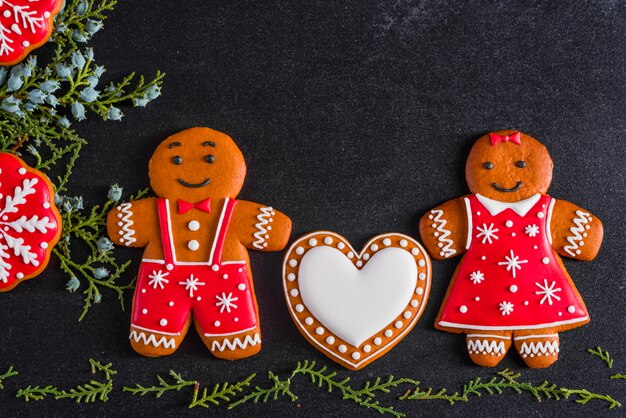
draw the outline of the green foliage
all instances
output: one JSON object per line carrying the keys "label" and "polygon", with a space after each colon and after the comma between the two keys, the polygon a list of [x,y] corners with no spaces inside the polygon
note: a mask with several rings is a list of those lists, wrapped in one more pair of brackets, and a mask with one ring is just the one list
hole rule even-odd
{"label": "green foliage", "polygon": [[608,368],[611,369],[613,365],[613,360],[610,356],[608,351],[603,351],[599,345],[595,350],[593,349],[587,349],[587,352],[599,358],[606,363]]}
{"label": "green foliage", "polygon": [[[8,69],[0,68],[0,150],[21,155],[37,168],[46,172],[55,185],[57,196],[56,200],[62,212],[64,231],[59,245],[53,253],[60,258],[62,270],[69,275],[68,290],[75,291],[81,282],[85,283],[83,311],[78,319],[83,319],[90,308],[103,298],[99,288],[108,288],[114,291],[122,304],[124,291],[131,288],[132,284],[121,285],[116,282],[129,264],[116,261],[111,250],[97,252],[93,246],[103,234],[106,212],[114,202],[110,200],[85,211],[81,197],[67,196],[69,183],[75,163],[87,141],[73,129],[72,123],[84,120],[91,114],[108,121],[120,121],[124,115],[119,107],[128,104],[138,107],[144,107],[160,95],[164,74],[158,72],[150,79],[130,73],[118,81],[102,82],[107,69],[96,63],[94,51],[86,45],[94,34],[102,29],[104,21],[113,10],[118,0],[67,0],[64,9],[56,18],[50,42],[38,50],[39,56],[32,54],[23,62]],[[77,260],[70,250],[70,245],[80,252],[84,249],[91,250],[85,259]],[[113,271],[105,278],[94,277],[94,271],[99,268]]]}
{"label": "green foliage", "polygon": [[3,382],[6,379],[18,375],[18,372],[14,370],[13,366],[9,366],[9,367],[5,373],[1,374],[0,375],[0,390],[4,389]]}
{"label": "green foliage", "polygon": [[229,402],[234,397],[243,391],[247,387],[257,374],[253,373],[249,377],[242,381],[232,384],[226,382],[222,384],[216,384],[213,389],[213,390],[209,395],[207,388],[204,388],[200,397],[199,396],[199,384],[196,384],[194,388],[194,392],[192,401],[189,406],[189,408],[193,408],[199,406],[206,408],[209,408],[209,403],[215,405],[220,405],[220,402]]}
{"label": "green foliage", "polygon": [[277,400],[279,395],[282,396],[287,396],[293,401],[297,400],[297,396],[291,392],[290,387],[291,383],[290,379],[280,380],[273,372],[269,371],[268,374],[268,378],[272,383],[272,387],[264,388],[257,386],[249,393],[237,401],[232,403],[228,406],[228,410],[250,401],[256,404],[261,401],[261,402],[265,403],[269,400]]}
{"label": "green foliage", "polygon": [[129,392],[134,395],[138,395],[143,396],[147,394],[154,393],[158,399],[166,392],[173,390],[179,391],[185,387],[198,384],[198,381],[190,381],[183,379],[181,375],[172,370],[169,371],[170,376],[174,378],[175,383],[171,384],[165,381],[161,376],[157,375],[157,379],[160,385],[156,386],[145,387],[137,383],[134,387],[124,387],[123,392]]}

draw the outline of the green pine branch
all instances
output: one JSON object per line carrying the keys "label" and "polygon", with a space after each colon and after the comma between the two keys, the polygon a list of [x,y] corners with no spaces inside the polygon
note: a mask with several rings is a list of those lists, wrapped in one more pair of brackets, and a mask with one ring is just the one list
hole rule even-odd
{"label": "green pine branch", "polygon": [[169,383],[159,375],[156,376],[159,383],[158,386],[145,387],[137,383],[134,387],[123,387],[123,391],[131,393],[133,395],[138,395],[143,396],[149,394],[155,394],[156,398],[160,398],[165,392],[174,390],[179,391],[185,387],[198,384],[198,382],[194,380],[185,380],[181,375],[170,369],[169,374],[175,381],[175,383]]}
{"label": "green pine branch", "polygon": [[3,384],[4,380],[5,380],[11,377],[18,375],[18,372],[14,370],[13,366],[9,366],[9,367],[5,373],[1,374],[0,375],[0,390],[4,389],[4,385]]}
{"label": "green pine branch", "polygon": [[195,384],[193,398],[188,408],[192,408],[199,406],[206,408],[209,408],[209,403],[215,405],[220,405],[220,402],[230,402],[232,398],[236,396],[244,390],[244,388],[248,387],[256,375],[254,372],[249,377],[242,381],[232,384],[226,382],[222,384],[216,384],[210,394],[205,387],[199,397],[199,384]]}
{"label": "green pine branch", "polygon": [[251,401],[256,404],[256,403],[261,402],[265,403],[269,400],[277,400],[279,396],[288,396],[292,402],[298,399],[296,395],[291,392],[291,383],[290,379],[280,380],[273,372],[269,371],[268,373],[268,377],[272,382],[272,386],[266,388],[262,388],[258,386],[255,386],[254,390],[238,400],[238,401],[231,403],[227,409],[231,409],[248,402]]}
{"label": "green pine branch", "polygon": [[599,358],[606,363],[608,368],[611,369],[613,365],[613,360],[610,356],[609,352],[607,351],[603,351],[600,346],[597,346],[595,350],[593,349],[587,349],[587,352]]}

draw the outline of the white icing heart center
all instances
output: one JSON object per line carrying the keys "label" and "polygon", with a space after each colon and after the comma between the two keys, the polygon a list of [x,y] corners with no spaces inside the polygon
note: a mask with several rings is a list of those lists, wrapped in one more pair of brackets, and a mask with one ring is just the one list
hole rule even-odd
{"label": "white icing heart center", "polygon": [[374,254],[360,271],[341,251],[331,247],[321,246],[310,250],[302,257],[298,278],[302,300],[311,313],[332,332],[353,346],[357,347],[387,326],[405,309],[411,298],[416,285],[417,267],[414,257],[408,251],[398,248],[385,248]]}

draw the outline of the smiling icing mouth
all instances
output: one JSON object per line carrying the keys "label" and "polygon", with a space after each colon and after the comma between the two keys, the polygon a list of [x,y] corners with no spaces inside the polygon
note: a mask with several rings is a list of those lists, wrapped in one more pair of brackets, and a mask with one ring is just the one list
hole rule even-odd
{"label": "smiling icing mouth", "polygon": [[506,188],[501,186],[494,182],[493,184],[492,182],[492,187],[497,190],[503,192],[514,192],[518,190],[522,187],[522,181],[518,181],[516,185],[514,187],[510,188]]}
{"label": "smiling icing mouth", "polygon": [[211,180],[210,178],[205,179],[203,182],[199,183],[189,183],[185,181],[181,178],[179,178],[178,181],[180,184],[186,187],[193,188],[198,188],[203,187],[209,184]]}

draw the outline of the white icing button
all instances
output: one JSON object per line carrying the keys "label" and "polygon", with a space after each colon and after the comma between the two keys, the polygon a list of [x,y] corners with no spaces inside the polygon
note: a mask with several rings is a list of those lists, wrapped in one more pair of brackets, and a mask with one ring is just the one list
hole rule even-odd
{"label": "white icing button", "polygon": [[317,335],[323,335],[324,333],[324,328],[320,327],[317,327],[315,331]]}
{"label": "white icing button", "polygon": [[544,213],[542,212],[538,212],[537,215],[538,218],[542,218],[544,217]]}
{"label": "white icing button", "polygon": [[478,210],[476,213],[477,216],[480,216],[481,214],[480,210],[479,212]]}
{"label": "white icing button", "polygon": [[326,343],[329,344],[334,344],[335,342],[335,338],[332,336],[330,336],[326,338]]}
{"label": "white icing button", "polygon": [[146,289],[142,289],[141,292],[142,293],[146,294],[144,293],[146,293]]}
{"label": "white icing button", "polygon": [[148,310],[146,309],[142,309],[142,314],[147,314],[148,312]]}
{"label": "white icing button", "polygon": [[117,216],[118,218],[122,218],[123,215],[120,213],[118,213]]}
{"label": "white icing button", "polygon": [[219,269],[219,265],[215,264],[213,265],[211,266],[213,267],[211,267],[213,271],[218,271]]}
{"label": "white icing button", "polygon": [[215,321],[214,324],[215,327],[219,327],[221,325],[220,321]]}
{"label": "white icing button", "polygon": [[356,266],[358,267],[362,267],[363,263],[361,260],[359,260],[356,262]]}
{"label": "white icing button", "polygon": [[236,316],[233,320],[234,322],[238,322],[239,320],[238,316],[237,318]]}
{"label": "white icing button", "polygon": [[505,223],[505,226],[508,227],[512,227],[513,225],[513,221],[509,220],[508,219]]}
{"label": "white icing button", "polygon": [[298,247],[297,249],[296,247],[296,252],[298,255],[302,255],[304,252],[304,248],[302,247]]}
{"label": "white icing button", "polygon": [[317,241],[315,238],[311,238],[308,242],[310,246],[316,246],[318,242]]}
{"label": "white icing button", "polygon": [[510,236],[515,237],[516,235],[516,233],[514,232],[510,234],[512,235]]}
{"label": "white icing button", "polygon": [[239,268],[238,271],[240,273],[244,270],[241,268]]}
{"label": "white icing button", "polygon": [[199,247],[199,242],[196,240],[190,240],[187,245],[189,250],[194,251],[196,251]]}
{"label": "white icing button", "polygon": [[525,301],[524,304],[526,306],[530,303],[527,301]]}
{"label": "white icing button", "polygon": [[228,274],[225,274],[221,277],[224,279],[228,279],[229,275],[228,277]]}
{"label": "white icing button", "polygon": [[423,259],[421,259],[418,261],[418,265],[421,267],[425,266],[426,263],[425,262]]}
{"label": "white icing button", "polygon": [[550,261],[548,257],[544,257],[542,260],[542,263],[545,264],[549,264]]}
{"label": "white icing button", "polygon": [[481,260],[484,260],[482,261],[486,260],[486,256],[481,256]]}
{"label": "white icing button", "polygon": [[376,337],[373,341],[375,345],[379,345],[382,344],[382,339],[380,337]]}
{"label": "white icing button", "polygon": [[419,254],[419,249],[417,248],[412,248],[411,250],[411,254],[415,256]]}
{"label": "white icing button", "polygon": [[398,329],[402,327],[403,325],[404,324],[400,321],[396,321],[394,325],[396,329],[397,327]]}
{"label": "white icing button", "polygon": [[168,305],[171,307],[174,306],[174,302],[172,301],[170,301]]}
{"label": "white icing button", "polygon": [[188,229],[192,231],[197,231],[200,227],[200,225],[198,221],[196,220],[191,220],[188,224]]}
{"label": "white icing button", "polygon": [[[581,250],[579,249],[574,252],[577,254],[581,254]],[[582,245],[582,242],[581,243]]]}
{"label": "white icing button", "polygon": [[433,215],[431,215],[433,214],[429,215],[428,219],[432,219],[431,220],[433,219]]}
{"label": "white icing button", "polygon": [[558,316],[562,316],[562,312],[558,312]]}
{"label": "white icing button", "polygon": [[50,12],[49,11],[45,11],[44,13],[44,17],[47,18],[51,17],[50,16]]}
{"label": "white icing button", "polygon": [[5,10],[3,13],[4,17],[7,18],[11,17],[11,12],[9,10]]}
{"label": "white icing button", "polygon": [[426,278],[426,274],[424,273],[419,273],[418,278],[420,280],[425,280]]}
{"label": "white icing button", "polygon": [[16,274],[16,278],[18,279],[22,279],[24,276],[25,275],[21,272],[19,272]]}
{"label": "white icing button", "polygon": [[569,313],[575,313],[575,307],[570,305],[567,309]]}
{"label": "white icing button", "polygon": [[22,169],[21,167],[18,171],[19,174],[24,175],[26,173],[26,169],[22,167]]}
{"label": "white icing button", "polygon": [[416,287],[415,293],[418,295],[422,295],[423,293],[423,288],[419,287],[417,289]]}
{"label": "white icing button", "polygon": [[393,334],[392,330],[389,330],[389,329],[384,332],[385,337],[390,338]]}
{"label": "white icing button", "polygon": [[289,273],[287,277],[288,280],[290,281],[294,281],[296,279],[296,275],[293,273]]}
{"label": "white icing button", "polygon": [[538,247],[539,246],[535,245],[534,244],[533,249],[537,250],[535,249],[538,249]]}
{"label": "white icing button", "polygon": [[363,347],[363,351],[366,353],[369,353],[371,351],[371,347],[370,345],[366,345]]}
{"label": "white icing button", "polygon": [[369,254],[365,254],[362,256],[363,260],[367,261],[368,259],[369,261],[370,256]]}
{"label": "white icing button", "polygon": [[347,257],[351,259],[352,258],[354,257],[354,253],[352,252],[348,252]]}
{"label": "white icing button", "polygon": [[164,318],[160,320],[159,324],[162,326],[166,326],[168,323],[167,319]]}
{"label": "white icing button", "polygon": [[313,320],[311,317],[307,317],[305,320],[305,324],[310,326],[311,325],[312,325],[314,321]]}
{"label": "white icing button", "polygon": [[462,313],[466,313],[468,310],[467,306],[463,305],[459,308],[459,311]]}
{"label": "white icing button", "polygon": [[41,248],[44,249],[48,248],[48,243],[46,242],[41,242],[40,245]]}
{"label": "white icing button", "polygon": [[339,344],[338,351],[341,353],[345,353],[347,351],[347,347],[345,345],[341,344],[340,346]]}
{"label": "white icing button", "polygon": [[198,301],[201,301],[202,298],[199,296],[195,299]]}
{"label": "white icing button", "polygon": [[337,245],[337,248],[340,249],[340,250],[345,248],[345,244],[343,242],[339,242]]}
{"label": "white icing button", "polygon": [[170,263],[166,265],[166,269],[168,270],[172,270],[174,266],[172,266],[174,265]]}
{"label": "white icing button", "polygon": [[478,301],[476,302],[480,301],[480,297],[476,296],[478,297],[475,297],[475,301]]}
{"label": "white icing button", "polygon": [[298,263],[297,260],[293,259],[289,260],[289,265],[292,267],[296,267]]}
{"label": "white icing button", "polygon": [[390,246],[391,244],[391,240],[389,238],[385,238],[383,241],[383,244],[386,246]]}
{"label": "white icing button", "polygon": [[416,299],[415,299],[411,301],[411,306],[413,307],[417,307],[419,303]]}
{"label": "white icing button", "polygon": [[333,240],[331,237],[325,237],[323,241],[324,243],[324,244],[328,245],[332,244]]}
{"label": "white icing button", "polygon": [[516,293],[518,289],[518,286],[516,285],[511,285],[509,289],[511,293]]}
{"label": "white icing button", "polygon": [[408,245],[408,241],[403,239],[399,242],[399,243],[401,247],[406,247]]}
{"label": "white icing button", "polygon": [[379,249],[378,245],[374,244],[370,247],[372,251],[377,251]]}
{"label": "white icing button", "polygon": [[121,222],[121,221],[116,224],[120,227],[122,227],[124,225],[123,222]]}
{"label": "white icing button", "polygon": [[[242,291],[246,290],[246,285],[243,283],[241,283],[237,285],[238,290]],[[293,296],[297,296],[297,292],[298,293],[296,289],[293,289],[291,293],[292,293],[292,296],[295,290],[296,295]]]}
{"label": "white icing button", "polygon": [[42,206],[46,209],[49,209],[50,207],[50,203],[48,202],[44,202]]}
{"label": "white icing button", "polygon": [[[290,295],[293,297],[297,297],[299,295],[299,291],[297,289],[293,289],[290,291]],[[244,285],[244,289],[239,289],[244,291],[245,287]]]}
{"label": "white icing button", "polygon": [[297,304],[295,308],[297,312],[302,312],[304,310],[304,306],[301,304]]}
{"label": "white icing button", "polygon": [[405,311],[403,315],[405,319],[409,319],[411,316],[412,315],[410,311]]}
{"label": "white icing button", "polygon": [[360,353],[356,352],[353,352],[355,353],[351,353],[353,354],[351,355],[354,360],[359,360],[360,358]]}

